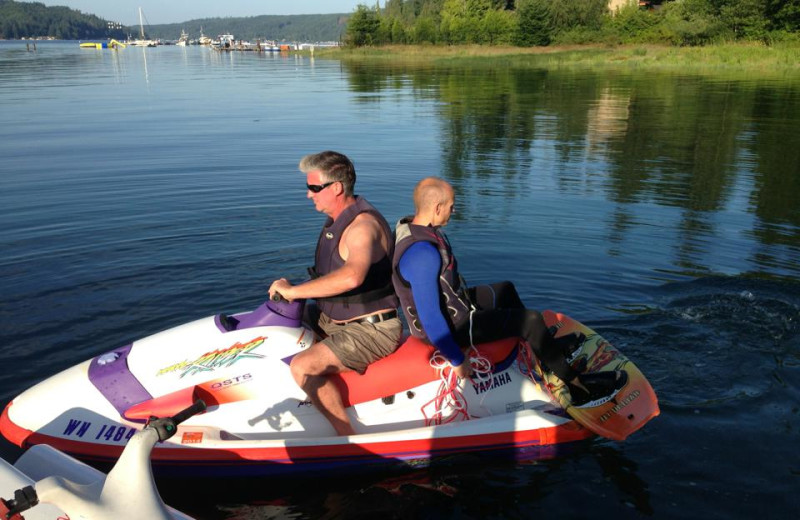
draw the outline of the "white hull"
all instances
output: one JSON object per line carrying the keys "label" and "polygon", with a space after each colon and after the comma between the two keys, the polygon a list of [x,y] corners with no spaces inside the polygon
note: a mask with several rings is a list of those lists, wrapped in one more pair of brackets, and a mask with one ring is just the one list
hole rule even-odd
{"label": "white hull", "polygon": [[200,397],[210,406],[207,412],[185,421],[173,438],[157,446],[152,455],[157,469],[224,474],[268,474],[312,470],[322,465],[345,466],[382,462],[424,461],[453,452],[478,450],[537,449],[548,457],[558,445],[588,438],[591,434],[571,420],[532,376],[514,340],[500,347],[495,371],[483,381],[461,381],[452,395],[460,396],[464,411],[446,399],[436,399],[444,393],[441,379],[427,362],[430,352],[414,340],[400,348],[396,354],[371,365],[363,377],[350,372],[344,379],[345,401],[353,401],[347,411],[358,435],[338,438],[330,424],[308,401],[291,376],[288,365],[291,356],[315,342],[314,334],[304,327],[277,325],[248,327],[241,330],[223,331],[218,317],[209,317],[159,333],[78,365],[44,381],[19,395],[5,410],[0,425],[3,434],[21,447],[45,442],[78,456],[96,459],[113,459],[150,414],[166,417]]}

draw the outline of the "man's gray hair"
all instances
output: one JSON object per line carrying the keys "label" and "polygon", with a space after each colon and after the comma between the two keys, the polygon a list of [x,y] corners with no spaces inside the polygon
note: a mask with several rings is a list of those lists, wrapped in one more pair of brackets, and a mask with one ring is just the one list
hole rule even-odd
{"label": "man's gray hair", "polygon": [[355,168],[349,158],[343,154],[333,151],[324,151],[314,154],[309,154],[302,158],[299,164],[299,168],[303,173],[307,173],[311,171],[318,170],[322,171],[322,182],[341,182],[346,196],[353,196],[356,179]]}

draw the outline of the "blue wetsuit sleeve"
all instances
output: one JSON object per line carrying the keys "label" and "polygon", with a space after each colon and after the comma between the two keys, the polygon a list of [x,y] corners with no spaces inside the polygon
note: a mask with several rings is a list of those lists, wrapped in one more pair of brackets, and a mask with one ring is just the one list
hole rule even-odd
{"label": "blue wetsuit sleeve", "polygon": [[409,247],[404,253],[398,264],[399,273],[411,286],[414,303],[418,314],[418,318],[423,329],[431,342],[450,362],[454,366],[459,366],[464,360],[464,355],[453,337],[448,324],[441,310],[440,301],[439,273],[441,265],[441,255],[435,246],[428,242],[417,242]]}

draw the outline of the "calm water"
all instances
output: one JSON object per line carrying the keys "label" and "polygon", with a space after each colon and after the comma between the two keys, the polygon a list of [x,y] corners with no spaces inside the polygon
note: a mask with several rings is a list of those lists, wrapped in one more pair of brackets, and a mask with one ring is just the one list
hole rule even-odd
{"label": "calm water", "polygon": [[[749,78],[607,72],[522,70],[505,67],[376,67],[291,56],[215,53],[202,47],[82,51],[75,42],[38,43],[35,53],[19,42],[0,42],[0,352],[8,370],[0,374],[0,405],[44,377],[131,340],[198,317],[254,308],[276,277],[303,278],[322,219],[307,199],[296,163],[304,154],[332,148],[352,156],[358,172],[358,192],[375,202],[391,222],[412,211],[411,186],[425,175],[440,174],[457,187],[457,213],[447,228],[470,283],[512,278],[530,307],[563,310],[596,329],[636,360],[660,395],[662,415],[623,444],[598,439],[557,460],[529,464],[467,459],[411,473],[287,482],[160,482],[167,502],[200,518],[530,518],[535,516],[653,518],[792,518],[800,515],[800,411],[800,77]],[[19,450],[2,440],[0,454],[12,460]]]}

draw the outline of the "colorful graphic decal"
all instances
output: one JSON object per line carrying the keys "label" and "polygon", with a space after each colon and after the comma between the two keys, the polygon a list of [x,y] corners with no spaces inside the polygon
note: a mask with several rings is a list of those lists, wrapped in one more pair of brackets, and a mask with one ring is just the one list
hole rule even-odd
{"label": "colorful graphic decal", "polygon": [[[594,372],[599,371],[604,367],[615,360],[618,354],[609,342],[597,334],[591,334],[586,336],[586,340],[581,344],[579,349],[574,353],[575,357],[569,361],[570,365],[578,372]],[[596,350],[592,351],[590,346],[594,342]]]}
{"label": "colorful graphic decal", "polygon": [[613,351],[610,343],[606,340],[598,335],[596,335],[596,341],[597,343],[595,352],[589,357],[587,364],[591,369],[593,371],[598,371],[613,361],[617,357],[617,353]]}
{"label": "colorful graphic decal", "polygon": [[267,338],[265,335],[254,339],[244,344],[239,342],[223,350],[217,350],[203,354],[193,361],[184,361],[159,370],[156,375],[159,376],[170,373],[180,372],[180,378],[202,372],[208,372],[220,368],[228,367],[242,359],[253,358],[263,358],[263,355],[252,353],[255,349],[264,343]]}

